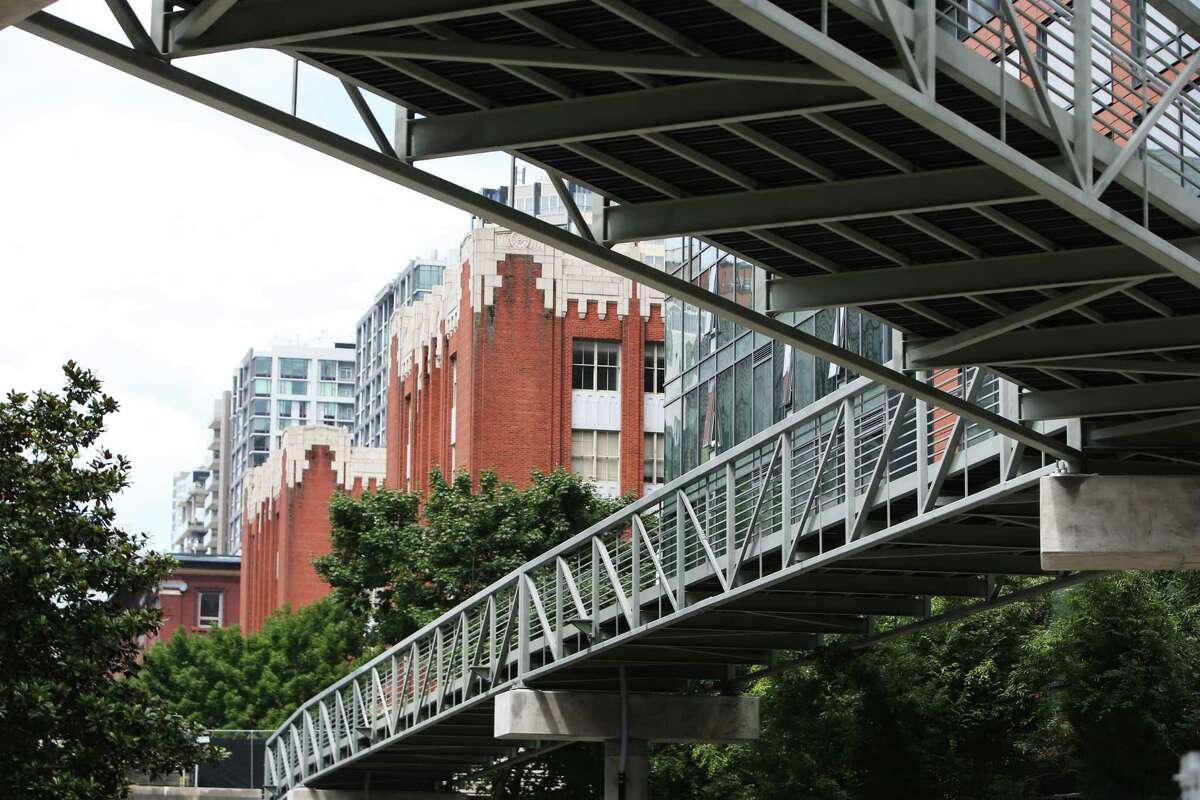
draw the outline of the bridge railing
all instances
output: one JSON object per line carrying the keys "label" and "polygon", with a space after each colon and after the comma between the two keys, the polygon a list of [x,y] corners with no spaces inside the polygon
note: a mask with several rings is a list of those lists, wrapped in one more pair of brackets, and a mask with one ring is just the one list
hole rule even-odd
{"label": "bridge railing", "polygon": [[[1194,84],[1200,43],[1145,0],[968,0],[938,2],[938,24],[1008,74],[1044,93],[1049,102],[1065,111],[1085,106],[1093,130],[1121,146],[1132,146],[1156,169],[1195,196],[1200,190],[1200,101],[1189,90]],[[1002,140],[1008,135],[1004,122],[998,119],[997,132]],[[1138,133],[1144,122],[1146,126],[1143,136]]]}
{"label": "bridge railing", "polygon": [[[864,379],[856,380],[546,552],[367,663],[302,706],[267,742],[266,782],[279,794],[323,771],[427,725],[438,716],[503,690],[539,672],[588,655],[588,647],[668,618],[712,597],[731,595],[748,582],[847,545],[875,531],[932,512],[941,503],[987,491],[1049,462],[1047,456],[1022,458],[1022,447],[982,426]],[[925,378],[943,390],[1003,415],[1015,409],[1015,389],[982,369],[943,371]]]}

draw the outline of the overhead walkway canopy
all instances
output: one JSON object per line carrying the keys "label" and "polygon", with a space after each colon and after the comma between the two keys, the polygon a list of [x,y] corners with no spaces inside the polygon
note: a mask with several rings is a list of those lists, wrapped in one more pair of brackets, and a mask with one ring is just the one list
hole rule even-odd
{"label": "overhead walkway canopy", "polygon": [[[23,23],[26,29],[418,189],[567,249],[836,361],[849,355],[712,297],[701,287],[686,289],[591,244],[676,235],[699,235],[770,273],[768,312],[842,304],[859,306],[909,335],[905,367],[914,370],[987,363],[1030,390],[1021,400],[1021,419],[1084,418],[1084,447],[1100,467],[1114,459],[1195,458],[1200,451],[1200,426],[1188,412],[1200,405],[1200,240],[1196,240],[1200,107],[1194,95],[1197,9],[1189,0],[1076,2],[1060,0],[627,0],[415,0],[411,2],[280,0],[159,1],[148,36],[123,0],[109,0],[135,49],[108,42],[42,13]],[[275,48],[343,80],[380,149],[374,153],[300,120],[278,119],[247,99],[169,66],[171,58],[253,47]],[[596,190],[612,201],[598,230],[574,236],[541,228],[410,166],[421,159],[502,150]],[[394,101],[411,119],[394,142],[361,97],[361,88]],[[899,389],[903,379],[857,369]]]}
{"label": "overhead walkway canopy", "polygon": [[[929,597],[976,598],[961,613],[1024,596],[997,592],[1007,576],[1040,576],[1036,483],[1058,466],[1125,473],[1195,471],[1200,460],[1200,222],[1196,7],[1186,0],[1150,5],[1124,0],[571,0],[219,0],[159,1],[148,32],[122,0],[109,0],[129,47],[40,12],[21,24],[24,29],[407,187],[426,193],[846,367],[861,379],[535,560],[304,705],[272,739],[269,771],[275,786],[361,786],[364,775],[407,787],[431,785],[511,754],[511,744],[492,739],[490,702],[507,687],[613,688],[616,665],[628,665],[637,688],[670,689],[696,677],[730,680],[733,665],[771,666],[774,650],[811,651],[825,634],[849,635],[852,647],[931,623]],[[341,79],[376,147],[366,147],[171,65],[185,56],[254,47],[274,48]],[[488,151],[506,151],[549,171],[575,221],[575,232],[559,229],[418,169],[420,160]],[[767,308],[754,310],[612,252],[611,242],[679,235],[700,236],[768,272]],[[782,323],[773,312],[841,305],[859,306],[906,334],[903,363],[880,366]],[[590,186],[610,201],[595,230],[582,223],[563,180]],[[372,112],[361,90],[390,99],[403,109],[394,139]]]}

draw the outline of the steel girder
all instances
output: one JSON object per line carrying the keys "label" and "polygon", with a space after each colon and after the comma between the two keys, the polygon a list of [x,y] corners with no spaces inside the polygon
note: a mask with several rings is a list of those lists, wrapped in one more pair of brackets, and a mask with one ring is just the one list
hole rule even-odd
{"label": "steel girder", "polygon": [[711,235],[725,232],[839,221],[1005,203],[1036,199],[1036,193],[992,167],[967,167],[894,176],[652,202],[611,207],[604,212],[606,239],[614,242],[647,240],[679,235]]}
{"label": "steel girder", "polygon": [[413,120],[411,158],[422,159],[586,141],[606,137],[660,132],[702,124],[739,122],[793,115],[799,111],[815,113],[849,109],[871,104],[861,91],[845,86],[814,85],[798,96],[796,87],[785,84],[730,80],[673,86],[420,119]]}
{"label": "steel girder", "polygon": [[[1118,241],[1150,258],[1194,285],[1200,286],[1200,261],[1097,200],[1093,195],[1012,147],[995,139],[968,121],[939,107],[933,98],[916,89],[767,0],[713,0],[713,4],[772,39],[788,47],[934,132],[949,142],[1022,183],[1035,193],[1104,231]],[[879,0],[895,6],[894,0]]]}
{"label": "steel girder", "polygon": [[[908,267],[892,275],[867,270],[801,278],[774,278],[768,282],[768,308],[779,311],[923,300],[957,296],[1071,287],[1101,283],[1123,283],[1132,279],[1149,279],[1163,275],[1164,271],[1158,263],[1126,246],[984,258]],[[1200,239],[1174,243],[1193,255],[1200,254]]]}
{"label": "steel girder", "polygon": [[81,27],[41,12],[22,23],[23,29],[154,84],[170,90],[382,177],[554,246],[573,255],[681,299],[776,339],[817,355],[852,372],[944,408],[1063,459],[1074,462],[1081,454],[1073,447],[1035,432],[1017,423],[838,346],[609,249],[582,236],[575,235],[412,166],[401,159],[371,149],[157,59],[121,45]]}
{"label": "steel girder", "polygon": [[52,4],[55,0],[0,0],[0,29],[13,25],[38,12]]}

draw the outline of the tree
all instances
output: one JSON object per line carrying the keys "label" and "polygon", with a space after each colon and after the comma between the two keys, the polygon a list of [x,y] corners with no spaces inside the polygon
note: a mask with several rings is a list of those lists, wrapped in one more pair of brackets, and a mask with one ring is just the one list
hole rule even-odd
{"label": "tree", "polygon": [[66,383],[63,394],[10,392],[0,406],[0,605],[5,613],[0,632],[0,796],[8,798],[56,798],[74,800],[123,797],[129,772],[162,773],[216,758],[220,751],[197,743],[198,730],[175,715],[131,677],[137,670],[138,639],[159,630],[162,614],[155,608],[131,608],[125,599],[152,591],[172,570],[175,562],[168,556],[143,553],[146,536],[134,536],[116,527],[112,499],[128,485],[128,460],[96,446],[107,417],[117,411],[117,402],[101,393],[100,380],[70,362],[64,368]]}
{"label": "tree", "polygon": [[435,469],[431,474],[429,495],[422,510],[418,494],[389,490],[365,493],[360,499],[340,494],[331,500],[331,553],[313,561],[318,574],[333,587],[333,597],[341,605],[364,620],[376,645],[397,643],[429,621],[551,547],[616,511],[624,501],[601,497],[589,483],[574,474],[558,468],[550,473],[533,472],[528,488],[520,489],[485,470],[475,491],[468,473],[460,472],[449,482]]}
{"label": "tree", "polygon": [[[477,492],[468,474],[460,471],[449,482],[436,470],[431,473],[430,492],[423,509],[417,494],[388,490],[365,493],[360,499],[338,494],[331,502],[331,554],[314,561],[318,574],[333,586],[335,602],[362,620],[376,648],[396,643],[439,615],[550,548],[619,509],[624,501],[601,497],[592,485],[573,473],[558,468],[550,473],[533,472],[529,486],[521,490],[490,472],[481,473]],[[553,752],[539,762],[516,766],[491,783],[492,797],[501,798],[599,797],[603,772],[596,747],[575,747]]]}
{"label": "tree", "polygon": [[1057,723],[1050,733],[1078,776],[1078,786],[1089,800],[1115,800],[1134,797],[1150,800],[1174,800],[1180,791],[1172,779],[1182,753],[1200,748],[1200,576],[1195,573],[1156,573],[1132,572],[1108,576],[1072,590],[1063,600],[1063,611],[1051,626],[1031,641],[1061,688],[1056,694]]}
{"label": "tree", "polygon": [[269,729],[277,727],[301,704],[346,674],[362,651],[363,639],[360,622],[327,598],[293,613],[286,606],[270,616],[258,632],[244,636],[237,626],[189,635],[179,628],[171,640],[154,646],[147,654],[138,681],[176,713],[209,729]]}
{"label": "tree", "polygon": [[1045,677],[1025,664],[1025,637],[1048,618],[1048,603],[1041,601],[1018,604],[918,632],[873,649],[839,657],[828,657],[756,684],[752,691],[761,697],[762,737],[753,744],[733,747],[701,746],[662,748],[656,752],[653,765],[654,796],[664,798],[806,799],[839,800],[908,797],[951,798],[1036,798],[1040,755],[1035,747],[1049,715],[1039,696]]}

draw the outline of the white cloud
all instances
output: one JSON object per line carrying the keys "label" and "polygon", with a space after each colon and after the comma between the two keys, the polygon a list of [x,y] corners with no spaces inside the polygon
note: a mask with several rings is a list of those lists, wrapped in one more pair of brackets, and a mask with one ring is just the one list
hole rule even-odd
{"label": "white cloud", "polygon": [[[456,245],[466,231],[467,215],[25,34],[11,28],[0,33],[0,372],[0,390],[59,387],[59,366],[70,357],[99,373],[123,407],[105,442],[134,460],[133,485],[118,504],[121,523],[166,546],[172,472],[197,465],[205,454],[212,403],[246,349],[282,339],[352,339],[356,320],[381,286],[409,257]],[[271,82],[291,80],[286,58],[259,54],[188,66],[201,73],[250,86],[266,74],[257,94],[277,102]],[[436,162],[430,170],[472,188],[504,182],[507,162],[497,156]],[[348,104],[314,91],[307,99],[312,114],[347,128]],[[63,1],[54,11],[92,20],[90,9]]]}

